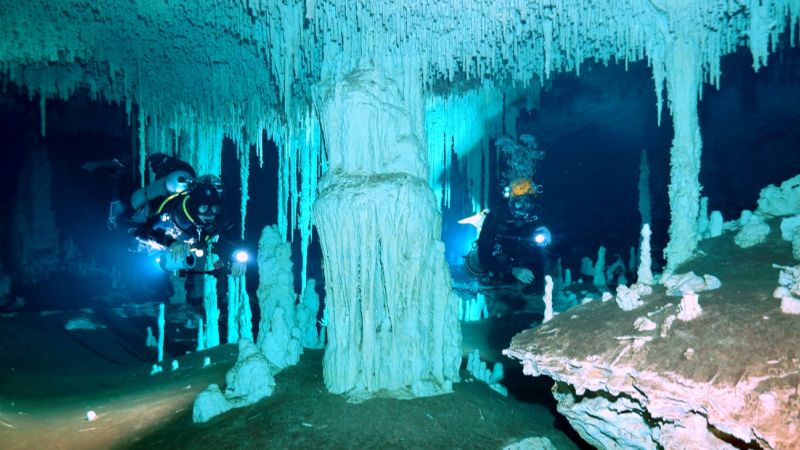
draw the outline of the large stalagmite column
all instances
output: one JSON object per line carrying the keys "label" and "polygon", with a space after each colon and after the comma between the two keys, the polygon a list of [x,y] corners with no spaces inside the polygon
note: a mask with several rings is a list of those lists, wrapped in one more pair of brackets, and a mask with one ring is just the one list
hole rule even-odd
{"label": "large stalagmite column", "polygon": [[701,62],[699,44],[690,41],[685,37],[673,37],[666,50],[666,78],[669,103],[674,125],[674,135],[671,151],[671,167],[669,193],[671,216],[669,231],[670,240],[664,251],[668,269],[672,269],[690,258],[697,245],[698,239],[696,222],[699,210],[700,187],[699,178],[701,147],[702,145],[697,110],[701,77]]}
{"label": "large stalagmite column", "polygon": [[331,393],[347,393],[353,401],[368,398],[380,392],[399,398],[409,398],[450,392],[460,365],[460,329],[457,317],[457,299],[451,294],[451,281],[440,236],[441,220],[434,195],[428,184],[421,87],[417,79],[399,83],[381,71],[368,67],[318,85],[315,98],[329,155],[329,170],[321,181],[314,214],[324,258],[329,341],[324,360],[324,380]]}

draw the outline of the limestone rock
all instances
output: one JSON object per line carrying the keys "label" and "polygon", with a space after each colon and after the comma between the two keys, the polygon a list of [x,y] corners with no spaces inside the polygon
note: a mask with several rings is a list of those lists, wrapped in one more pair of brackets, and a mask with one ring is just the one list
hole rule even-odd
{"label": "limestone rock", "polygon": [[222,393],[217,384],[212,384],[197,396],[193,405],[193,413],[192,415],[194,423],[203,423],[218,415],[223,413],[233,408],[232,404]]}
{"label": "limestone rock", "polygon": [[763,243],[766,239],[770,232],[770,227],[758,214],[752,214],[734,238],[734,242],[740,247],[747,248]]}

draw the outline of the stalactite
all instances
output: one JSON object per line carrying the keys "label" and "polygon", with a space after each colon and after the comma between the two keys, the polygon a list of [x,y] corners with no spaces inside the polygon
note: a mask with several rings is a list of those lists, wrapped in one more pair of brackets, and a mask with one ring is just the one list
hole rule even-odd
{"label": "stalactite", "polygon": [[243,241],[245,237],[245,228],[247,209],[247,205],[249,198],[249,193],[248,189],[250,172],[249,169],[250,162],[249,145],[245,143],[240,142],[237,147],[240,165],[241,200],[240,203],[241,227],[240,236]]}
{"label": "stalactite", "polygon": [[[504,128],[514,135],[516,134],[515,123],[516,115],[513,115],[503,124],[503,92],[485,82],[479,88],[463,93],[457,93],[444,97],[429,97],[426,102],[425,125],[428,142],[428,156],[430,167],[429,182],[437,197],[437,203],[449,207],[449,194],[450,150],[455,150],[458,160],[466,163],[468,170],[466,174],[474,212],[486,206],[481,204],[481,198],[488,198],[489,188],[487,184],[482,185],[481,180],[484,175],[480,169],[488,162],[489,140],[503,134]],[[508,91],[509,101],[516,101],[523,98],[524,91]]]}
{"label": "stalactite", "polygon": [[143,186],[146,184],[146,157],[147,157],[145,141],[145,118],[146,118],[144,110],[140,104],[138,110],[138,119],[137,123],[138,131],[138,153],[139,171],[140,185]]}

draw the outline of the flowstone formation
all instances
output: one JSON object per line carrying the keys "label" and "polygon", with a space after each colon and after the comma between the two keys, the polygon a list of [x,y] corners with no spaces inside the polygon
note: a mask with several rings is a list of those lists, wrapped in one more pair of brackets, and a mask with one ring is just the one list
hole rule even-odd
{"label": "flowstone formation", "polygon": [[[664,284],[652,286],[652,294],[641,297],[629,312],[618,309],[612,302],[593,302],[570,309],[570,315],[561,315],[535,329],[518,334],[504,354],[521,361],[525,375],[544,375],[556,381],[552,389],[559,410],[586,441],[598,448],[674,449],[795,448],[800,440],[800,418],[797,414],[797,382],[800,364],[796,356],[796,343],[800,338],[800,315],[787,314],[785,301],[774,299],[787,296],[791,283],[784,274],[793,269],[781,267],[780,287],[776,288],[777,271],[768,261],[791,261],[791,244],[774,232],[761,247],[741,248],[734,243],[735,230],[728,231],[721,239],[703,241],[700,248],[705,254],[680,267],[687,274],[670,276]],[[717,277],[698,277],[690,271],[713,268]]]}
{"label": "flowstone formation", "polygon": [[451,280],[444,258],[443,243],[439,241],[441,217],[436,208],[434,195],[426,181],[427,170],[422,121],[421,85],[417,82],[394,78],[403,72],[388,73],[383,68],[365,67],[344,77],[331,79],[320,85],[316,100],[329,150],[329,171],[320,182],[320,192],[314,211],[324,257],[329,342],[324,359],[324,380],[330,392],[345,393],[355,401],[382,393],[401,398],[449,393],[458,377],[461,356],[459,323],[457,318],[458,300],[451,292]]}

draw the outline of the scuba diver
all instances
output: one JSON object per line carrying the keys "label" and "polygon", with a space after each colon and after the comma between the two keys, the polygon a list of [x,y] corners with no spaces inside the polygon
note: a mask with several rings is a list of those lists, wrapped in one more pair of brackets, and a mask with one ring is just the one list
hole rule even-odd
{"label": "scuba diver", "polygon": [[498,139],[496,145],[507,157],[507,167],[504,174],[506,185],[502,195],[508,200],[506,205],[479,213],[483,217],[463,219],[460,223],[471,223],[479,229],[479,236],[473,245],[473,249],[465,258],[465,267],[468,273],[480,279],[502,282],[515,280],[527,285],[537,288],[543,285],[549,262],[549,258],[546,249],[552,239],[550,232],[546,227],[539,224],[539,206],[535,201],[536,196],[542,192],[542,187],[532,181],[532,176],[535,171],[535,162],[543,157],[544,152],[539,150],[533,136],[521,135],[519,144],[509,137]]}
{"label": "scuba diver", "polygon": [[507,206],[490,210],[486,213],[475,248],[466,257],[465,266],[468,272],[479,278],[489,278],[499,281],[505,281],[512,278],[529,285],[536,280],[538,284],[543,280],[547,266],[548,260],[545,249],[551,242],[551,235],[546,227],[538,225],[538,205],[533,201],[538,187],[528,179],[517,180],[507,188],[508,200]]}
{"label": "scuba diver", "polygon": [[[244,270],[240,265],[247,262],[247,253],[242,250],[232,251],[235,267],[219,262],[212,271],[194,270],[198,258],[203,258],[213,245],[219,250],[229,250],[235,245],[220,236],[221,232],[231,228],[231,222],[223,219],[223,186],[220,179],[213,175],[197,176],[195,171],[188,163],[158,152],[148,157],[151,169],[155,175],[155,181],[134,191],[126,203],[118,198],[112,201],[108,223],[110,228],[116,228],[121,219],[129,225],[128,232],[134,239],[134,251],[144,251],[157,254],[159,263],[164,271],[175,271],[182,275],[201,273],[212,274],[229,268],[238,271]],[[115,160],[118,169],[125,166],[121,161]]]}

